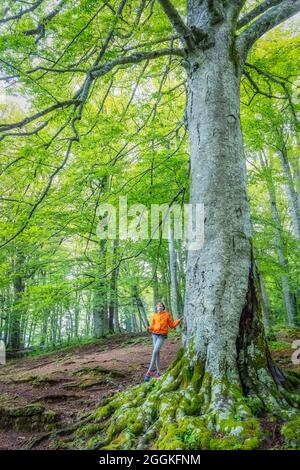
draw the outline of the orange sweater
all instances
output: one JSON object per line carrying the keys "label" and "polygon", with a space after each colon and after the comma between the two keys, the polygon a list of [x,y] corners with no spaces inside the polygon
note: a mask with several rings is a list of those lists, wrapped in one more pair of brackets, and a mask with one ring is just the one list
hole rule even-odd
{"label": "orange sweater", "polygon": [[168,333],[168,328],[175,328],[179,324],[181,320],[177,319],[178,320],[173,320],[171,313],[166,311],[164,311],[160,313],[154,313],[152,317],[151,326],[150,324],[149,330],[153,333],[167,335]]}

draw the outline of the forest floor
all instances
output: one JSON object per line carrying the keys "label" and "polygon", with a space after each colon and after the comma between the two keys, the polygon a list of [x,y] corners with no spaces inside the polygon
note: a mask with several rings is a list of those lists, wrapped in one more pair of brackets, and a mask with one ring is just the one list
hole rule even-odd
{"label": "forest floor", "polygon": [[[112,335],[94,343],[71,347],[63,350],[38,356],[9,361],[5,366],[0,366],[0,449],[23,449],[30,448],[38,437],[53,426],[64,428],[72,424],[83,414],[93,409],[102,398],[141,382],[149,362],[152,350],[152,339],[148,333]],[[294,339],[300,339],[300,334],[286,330],[277,332],[276,339],[271,344],[272,354],[282,368],[300,372],[300,366],[293,365],[291,359],[292,351],[291,344]],[[181,343],[179,334],[171,332],[161,352],[161,367],[163,373],[175,357]],[[281,441],[274,429],[271,436],[264,444],[263,448],[281,448]],[[34,448],[47,449],[50,442],[46,439],[35,444]],[[269,423],[262,419],[262,426],[268,429]]]}

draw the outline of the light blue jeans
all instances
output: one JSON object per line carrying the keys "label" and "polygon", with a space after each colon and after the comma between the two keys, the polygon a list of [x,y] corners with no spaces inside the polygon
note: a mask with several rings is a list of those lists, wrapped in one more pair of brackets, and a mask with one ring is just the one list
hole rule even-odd
{"label": "light blue jeans", "polygon": [[153,368],[155,363],[156,367],[156,370],[159,371],[160,367],[160,350],[166,338],[166,337],[161,335],[157,335],[152,333],[153,343],[153,351],[149,367],[147,372],[150,372]]}

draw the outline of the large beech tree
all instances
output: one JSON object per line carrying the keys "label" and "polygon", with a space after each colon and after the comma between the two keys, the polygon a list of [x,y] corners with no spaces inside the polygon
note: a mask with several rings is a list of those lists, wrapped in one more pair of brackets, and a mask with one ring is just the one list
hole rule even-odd
{"label": "large beech tree", "polygon": [[[46,107],[41,104],[39,110],[18,122],[0,124],[3,138],[26,133],[30,136],[49,124],[52,115],[60,110],[71,111],[65,124],[72,132],[63,161],[52,173],[44,190],[31,208],[26,221],[12,236],[2,241],[2,246],[7,245],[24,230],[72,152],[73,144],[81,139],[79,121],[84,120],[84,113],[94,86],[101,86],[101,78],[120,67],[172,56],[179,57],[187,78],[187,100],[186,119],[190,141],[190,203],[205,203],[205,243],[201,250],[188,252],[182,348],[175,361],[160,380],[132,388],[107,399],[85,419],[85,424],[78,423],[80,432],[71,435],[72,446],[100,448],[151,448],[166,449],[239,447],[244,448],[260,447],[261,429],[255,415],[259,410],[279,415],[289,414],[300,405],[300,398],[297,392],[300,382],[299,377],[286,375],[273,363],[268,350],[261,318],[261,297],[251,245],[251,222],[246,190],[246,171],[240,117],[240,81],[249,52],[259,38],[300,11],[300,0],[267,0],[256,2],[241,0],[187,0],[186,6],[180,1],[160,0],[156,2],[121,0],[117,5],[99,1],[98,15],[108,5],[112,12],[106,36],[89,55],[93,61],[84,61],[89,54],[83,50],[83,58],[74,63],[61,66],[58,59],[45,66],[36,49],[37,66],[26,72],[27,76],[42,79],[44,74],[78,74],[80,85],[74,95]],[[5,14],[1,21],[6,26],[29,16],[28,24],[24,19],[23,34],[34,37],[36,44],[43,43],[52,18],[68,8],[71,14],[74,2],[61,1],[49,6],[44,13],[41,0],[16,10],[18,2],[6,2]],[[153,10],[160,8],[172,27],[169,47],[159,47],[163,40],[146,40],[142,25],[151,25]],[[132,30],[121,35],[126,8],[133,11]],[[140,46],[129,47],[133,31],[140,36]],[[117,39],[125,44],[117,53],[113,46]],[[14,70],[13,75],[18,78],[19,70]]]}

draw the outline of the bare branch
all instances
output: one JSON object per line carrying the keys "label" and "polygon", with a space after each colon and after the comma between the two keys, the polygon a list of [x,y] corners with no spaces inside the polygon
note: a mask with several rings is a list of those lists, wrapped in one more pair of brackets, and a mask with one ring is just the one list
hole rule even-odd
{"label": "bare branch", "polygon": [[292,99],[285,81],[284,79],[279,79],[272,74],[263,70],[258,67],[254,65],[249,63],[245,63],[245,66],[256,71],[257,73],[258,74],[262,76],[281,87],[288,102],[295,121],[297,122],[298,121],[295,109],[293,104]]}
{"label": "bare branch", "polygon": [[73,99],[65,101],[56,104],[39,112],[16,123],[8,124],[0,124],[0,132],[13,129],[16,128],[20,128],[29,123],[39,118],[48,114],[57,109],[64,108],[77,103],[77,100]]}
{"label": "bare branch", "polygon": [[[13,129],[20,128],[58,109],[65,108],[72,105],[79,106],[78,115],[78,120],[80,120],[84,105],[88,97],[93,80],[110,72],[114,67],[130,64],[140,63],[140,62],[165,56],[177,55],[183,58],[185,54],[183,49],[175,48],[169,48],[167,49],[160,49],[155,51],[143,52],[138,53],[128,56],[120,57],[114,60],[106,62],[100,66],[93,68],[87,72],[87,76],[82,86],[74,96],[72,99],[60,102],[41,111],[18,122],[9,124],[0,124],[0,132],[9,131]],[[11,133],[1,135],[0,140],[9,135],[11,135]],[[40,127],[31,133],[37,133],[41,129]],[[13,135],[20,136],[24,134],[15,134]],[[73,129],[73,130],[75,134],[75,129]]]}
{"label": "bare branch", "polygon": [[170,0],[158,0],[162,8],[168,17],[170,21],[174,28],[181,37],[184,46],[188,46],[190,48],[194,48],[194,43],[193,39],[192,32],[185,23],[176,9],[173,5]]}
{"label": "bare branch", "polygon": [[257,40],[266,33],[300,11],[300,0],[282,0],[280,4],[269,9],[256,20],[247,27],[239,36],[237,44],[244,60],[248,52]]}
{"label": "bare branch", "polygon": [[[61,60],[69,49],[75,42],[80,36],[90,25],[97,17],[103,8],[104,9],[107,5],[108,7],[108,2],[106,1],[92,16],[89,20],[81,29],[72,39],[67,45],[63,52],[61,54],[55,61],[52,65],[53,69]],[[39,77],[39,79],[43,78],[47,71]]]}
{"label": "bare branch", "polygon": [[40,39],[42,39],[45,35],[46,27],[45,29],[46,24],[50,22],[55,16],[61,12],[61,9],[66,1],[67,0],[61,0],[59,4],[47,15],[43,18],[41,20],[38,24],[36,28],[29,30],[24,31],[24,34],[28,36],[33,35],[38,35],[34,43],[38,43]]}
{"label": "bare branch", "polygon": [[16,14],[5,18],[5,17],[0,19],[0,24],[8,22],[19,19],[26,14],[34,11],[38,6],[42,4],[44,0],[37,0],[37,1],[33,3],[30,7],[26,9],[22,9],[17,13]]}
{"label": "bare branch", "polygon": [[240,29],[266,11],[270,8],[279,4],[282,3],[282,0],[264,0],[263,2],[256,7],[252,9],[249,13],[245,14],[238,22],[237,27],[237,29]]}
{"label": "bare branch", "polygon": [[40,126],[35,129],[31,131],[25,132],[15,133],[17,132],[8,132],[0,136],[0,141],[9,136],[28,136],[38,134],[38,132],[42,130],[44,128],[49,124],[49,121],[43,122]]}
{"label": "bare branch", "polygon": [[90,71],[91,77],[98,77],[103,75],[107,73],[115,67],[119,65],[133,64],[152,59],[159,58],[165,56],[176,55],[180,57],[185,57],[185,53],[183,49],[177,48],[165,48],[154,51],[144,52],[137,53],[129,56],[120,57],[114,60],[106,62],[100,66],[95,68]]}

